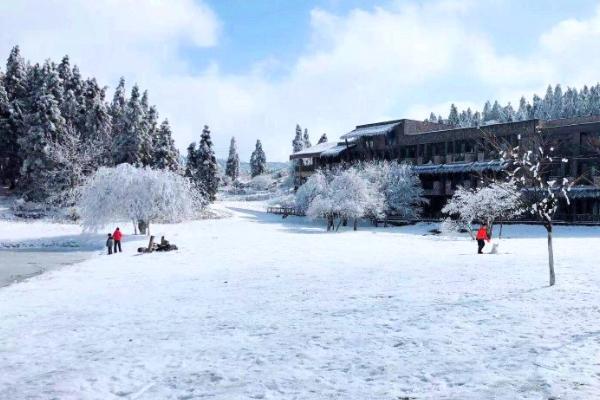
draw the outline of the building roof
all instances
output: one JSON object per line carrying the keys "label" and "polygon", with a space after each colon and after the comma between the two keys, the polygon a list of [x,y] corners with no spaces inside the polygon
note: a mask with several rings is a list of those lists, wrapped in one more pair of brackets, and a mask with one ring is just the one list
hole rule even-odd
{"label": "building roof", "polygon": [[337,142],[325,142],[310,147],[297,152],[290,155],[290,159],[309,158],[313,157],[318,156],[324,151],[331,148],[335,147],[337,144]]}
{"label": "building roof", "polygon": [[493,161],[475,162],[467,162],[443,164],[430,164],[414,166],[414,171],[420,174],[432,174],[459,173],[473,172],[494,171],[499,171],[505,169],[505,163],[497,160],[491,160]]}
{"label": "building roof", "polygon": [[319,157],[336,157],[340,155],[341,153],[349,148],[356,146],[356,144],[354,143],[351,143],[347,144],[339,144],[322,152]]}
{"label": "building roof", "polygon": [[350,132],[341,136],[341,139],[345,140],[350,139],[361,137],[377,136],[378,135],[386,134],[393,130],[397,125],[401,124],[405,120],[396,120],[394,121],[390,121],[372,124],[360,125]]}

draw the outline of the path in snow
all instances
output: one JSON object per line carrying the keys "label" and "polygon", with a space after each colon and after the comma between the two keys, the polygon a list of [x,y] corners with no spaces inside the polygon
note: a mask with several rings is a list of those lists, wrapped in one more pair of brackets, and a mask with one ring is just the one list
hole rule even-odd
{"label": "path in snow", "polygon": [[427,227],[365,229],[357,232],[323,233],[323,229],[292,216],[285,220],[232,203],[234,218],[203,221],[155,228],[179,246],[179,252],[136,256],[132,247],[118,256],[101,257],[0,289],[0,398],[187,399],[206,397],[228,400],[254,398],[277,399],[393,399],[399,397],[481,399],[595,398],[600,392],[600,273],[594,261],[600,241],[596,228],[556,229],[557,287],[546,288],[547,270],[543,227],[507,228],[517,238],[504,241],[499,255],[476,256],[474,242],[426,236]]}

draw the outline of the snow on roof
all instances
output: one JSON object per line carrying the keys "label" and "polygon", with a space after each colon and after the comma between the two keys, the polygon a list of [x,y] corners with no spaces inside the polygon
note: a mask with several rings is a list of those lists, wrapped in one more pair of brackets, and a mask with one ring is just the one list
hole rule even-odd
{"label": "snow on roof", "polygon": [[468,172],[479,172],[492,170],[497,171],[504,169],[504,163],[497,160],[481,162],[456,163],[444,164],[431,164],[414,166],[413,168],[417,173],[430,174],[459,173]]}
{"label": "snow on roof", "polygon": [[393,129],[403,121],[401,120],[395,120],[397,121],[392,121],[375,124],[364,125],[358,126],[352,131],[346,134],[341,136],[342,139],[347,139],[361,137],[375,136],[389,133]]}
{"label": "snow on roof", "polygon": [[320,156],[321,157],[335,157],[337,156],[345,150],[352,147],[356,146],[355,142],[354,144],[339,144],[322,152]]}
{"label": "snow on roof", "polygon": [[325,142],[310,147],[297,152],[290,155],[290,159],[307,158],[314,157],[312,156],[317,156],[326,150],[336,146],[338,142]]}

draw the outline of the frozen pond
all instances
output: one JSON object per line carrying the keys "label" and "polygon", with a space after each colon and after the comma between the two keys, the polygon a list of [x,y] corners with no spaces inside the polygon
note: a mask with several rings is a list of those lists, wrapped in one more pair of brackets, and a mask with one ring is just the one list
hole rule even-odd
{"label": "frozen pond", "polygon": [[12,249],[10,250],[0,250],[0,287],[6,286],[16,281],[22,280],[62,266],[78,263],[90,258],[94,252],[88,251],[78,251],[22,249]]}

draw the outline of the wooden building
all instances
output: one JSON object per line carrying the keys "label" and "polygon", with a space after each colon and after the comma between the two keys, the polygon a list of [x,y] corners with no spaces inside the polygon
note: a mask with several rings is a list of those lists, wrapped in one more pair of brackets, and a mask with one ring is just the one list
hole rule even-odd
{"label": "wooden building", "polygon": [[474,188],[489,179],[503,173],[503,167],[497,150],[489,146],[490,138],[499,142],[515,145],[524,138],[531,137],[541,131],[543,135],[552,137],[558,143],[555,155],[569,159],[567,164],[557,164],[551,175],[558,177],[579,178],[571,193],[572,205],[563,205],[559,211],[558,219],[581,222],[600,222],[600,116],[554,120],[531,120],[489,125],[473,128],[455,128],[442,124],[404,119],[361,125],[341,136],[340,141],[320,144],[290,155],[291,160],[303,160],[296,167],[300,176],[306,178],[317,169],[372,160],[394,160],[411,163],[421,179],[425,193],[430,202],[425,211],[425,216],[432,218],[440,217],[442,208],[457,186]]}

